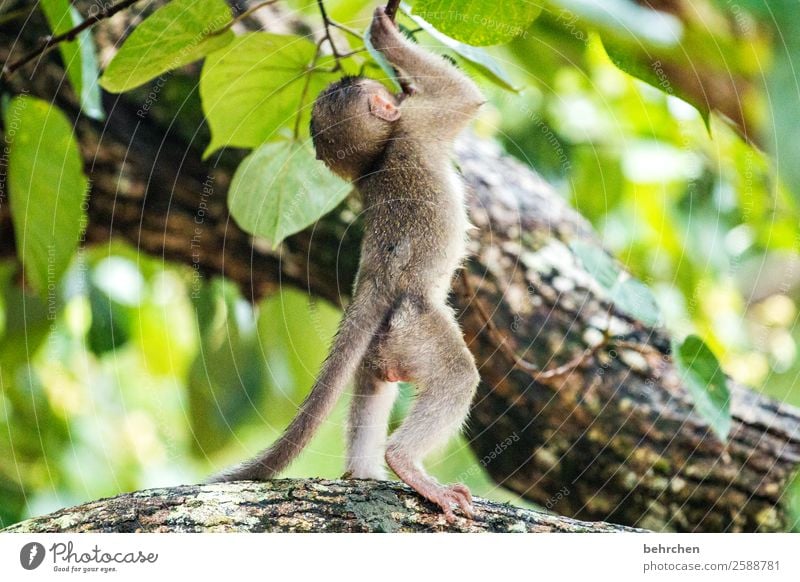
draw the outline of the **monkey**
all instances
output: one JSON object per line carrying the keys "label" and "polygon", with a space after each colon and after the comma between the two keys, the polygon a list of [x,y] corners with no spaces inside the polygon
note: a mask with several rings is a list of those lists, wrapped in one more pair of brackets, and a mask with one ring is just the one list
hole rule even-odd
{"label": "monkey", "polygon": [[[358,479],[386,479],[385,462],[396,475],[419,494],[440,507],[447,521],[454,521],[453,504],[468,517],[475,516],[470,490],[462,484],[442,485],[426,473],[421,461],[462,428],[481,377],[447,299],[454,274],[465,260],[468,228],[464,188],[451,160],[454,139],[486,101],[475,83],[452,63],[408,40],[380,7],[374,13],[370,30],[371,43],[395,68],[403,91],[396,96],[376,80],[360,77],[344,77],[321,92],[313,105],[310,129],[317,156],[332,172],[353,183],[363,202],[364,228],[360,259],[351,302],[347,305],[331,349],[311,391],[281,438],[256,457],[218,476],[214,481],[267,480],[277,475],[297,456],[332,409],[350,379],[355,377],[355,389],[348,421],[346,475]],[[390,437],[386,435],[399,380],[413,382],[418,393],[408,415]]]}

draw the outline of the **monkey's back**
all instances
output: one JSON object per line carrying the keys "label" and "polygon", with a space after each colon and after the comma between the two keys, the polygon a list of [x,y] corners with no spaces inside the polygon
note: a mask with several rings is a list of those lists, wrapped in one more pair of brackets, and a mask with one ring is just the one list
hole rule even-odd
{"label": "monkey's back", "polygon": [[398,137],[388,145],[377,171],[359,179],[358,186],[364,204],[365,224],[359,281],[370,279],[383,288],[397,294],[408,292],[428,297],[436,302],[444,302],[449,291],[453,274],[466,254],[466,232],[469,227],[465,206],[463,185],[452,164],[449,144],[424,143],[420,148],[418,139]]}

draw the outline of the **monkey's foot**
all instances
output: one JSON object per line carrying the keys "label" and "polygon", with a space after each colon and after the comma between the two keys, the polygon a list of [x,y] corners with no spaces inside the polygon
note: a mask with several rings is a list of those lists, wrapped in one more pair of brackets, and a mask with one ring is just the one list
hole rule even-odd
{"label": "monkey's foot", "polygon": [[470,519],[474,517],[474,511],[471,494],[468,488],[462,484],[440,485],[409,461],[402,461],[396,457],[387,455],[387,461],[392,469],[402,480],[424,498],[439,506],[444,514],[446,520],[450,523],[456,520],[452,505],[458,506],[465,515]]}
{"label": "monkey's foot", "polygon": [[474,518],[474,509],[472,503],[472,497],[468,488],[462,484],[452,484],[445,486],[437,486],[437,490],[433,492],[430,496],[424,494],[419,491],[421,494],[441,507],[448,522],[452,522],[456,519],[451,506],[455,503],[469,519]]}

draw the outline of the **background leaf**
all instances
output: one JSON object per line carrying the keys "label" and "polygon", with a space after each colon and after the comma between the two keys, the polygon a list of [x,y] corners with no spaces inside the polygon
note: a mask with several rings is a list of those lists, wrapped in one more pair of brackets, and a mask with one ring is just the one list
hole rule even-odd
{"label": "background leaf", "polygon": [[579,257],[585,268],[609,294],[609,298],[617,308],[647,325],[653,327],[660,323],[661,317],[657,302],[648,287],[643,283],[621,271],[614,260],[602,248],[580,240],[574,240],[569,243],[572,251]]}
{"label": "background leaf", "polygon": [[796,471],[792,477],[788,482],[784,494],[784,498],[791,521],[788,529],[793,532],[800,533],[800,471]]}
{"label": "background leaf", "polygon": [[199,348],[188,374],[188,400],[192,430],[196,438],[192,443],[196,454],[203,456],[220,449],[233,435],[230,429],[252,414],[262,399],[266,372],[256,327],[256,318],[251,305],[242,299],[236,288],[219,278],[203,284],[192,294],[199,335]]}
{"label": "background leaf", "polygon": [[569,243],[570,248],[581,261],[584,267],[598,282],[604,288],[609,290],[613,287],[620,275],[620,270],[613,258],[608,255],[604,250],[596,245],[579,240],[574,240]]}
{"label": "background leaf", "polygon": [[668,94],[673,94],[695,107],[698,110],[708,129],[709,125],[710,108],[707,101],[693,95],[670,82],[669,78],[664,70],[664,65],[659,58],[648,57],[646,52],[627,45],[622,45],[610,39],[604,39],[603,45],[611,61],[624,72]]}
{"label": "background leaf", "polygon": [[513,91],[517,90],[508,74],[498,62],[484,50],[460,42],[439,31],[419,15],[413,14],[407,15],[428,34],[468,62],[485,77],[502,88]]}
{"label": "background leaf", "polygon": [[231,214],[241,228],[250,233],[265,238],[274,246],[290,235],[303,229],[337,206],[349,194],[350,186],[332,174],[320,163],[316,161],[314,152],[309,144],[291,144],[287,142],[274,142],[263,145],[248,156],[239,166],[232,180],[228,202]]}
{"label": "background leaf", "polygon": [[726,440],[731,428],[730,397],[726,378],[715,355],[702,339],[695,335],[689,335],[681,344],[674,343],[672,348],[674,361],[683,374],[683,379],[693,399],[696,410],[708,423],[721,440]]}
{"label": "background leaf", "polygon": [[[222,146],[256,147],[271,139],[280,139],[279,128],[292,126],[297,115],[301,115],[300,127],[306,134],[311,104],[318,93],[328,84],[342,75],[325,71],[334,64],[330,57],[321,58],[316,71],[308,72],[315,53],[315,45],[304,37],[257,32],[239,36],[224,50],[210,55],[204,64],[200,81],[200,92],[204,111],[212,132],[211,142],[205,152],[206,156]],[[308,84],[302,109],[300,103],[307,80]]]}
{"label": "background leaf", "polygon": [[767,144],[776,160],[778,177],[790,188],[796,199],[800,199],[800,142],[797,138],[797,124],[782,122],[781,117],[788,111],[795,109],[800,101],[800,87],[798,83],[798,71],[800,71],[800,38],[798,32],[800,25],[800,5],[796,4],[778,3],[774,16],[777,29],[775,43],[776,59],[766,79],[766,88],[773,123],[769,124]]}
{"label": "background leaf", "polygon": [[631,277],[619,278],[610,290],[610,297],[616,307],[650,327],[658,326],[661,322],[660,310],[656,301],[649,288],[643,282]]}
{"label": "background leaf", "polygon": [[77,247],[86,222],[86,213],[83,205],[87,190],[87,180],[83,173],[81,156],[72,134],[72,126],[63,113],[54,106],[36,98],[21,96],[13,99],[6,112],[5,121],[6,127],[19,127],[10,144],[8,179],[11,194],[10,201],[18,254],[25,270],[27,280],[40,294],[44,294],[56,284],[66,269]]}
{"label": "background leaf", "polygon": [[490,2],[464,2],[460,0],[417,0],[412,11],[452,38],[474,46],[494,45],[510,41],[524,32],[541,12],[541,5],[530,1],[508,0],[497,0]]}
{"label": "background leaf", "polygon": [[174,0],[157,10],[134,29],[107,67],[100,81],[101,85],[110,92],[119,93],[135,88],[165,72],[195,61],[223,47],[232,41],[234,36],[230,29],[218,34],[211,35],[231,21],[230,8],[221,0]]}
{"label": "background leaf", "polygon": [[[85,30],[77,36],[76,40],[59,44],[59,50],[66,69],[67,76],[79,98],[83,112],[91,118],[100,120],[104,118],[104,113],[101,102],[100,87],[98,83],[98,67],[93,40],[89,30]],[[40,6],[45,15],[53,35],[62,34],[84,20],[79,12],[66,0],[41,0]]]}

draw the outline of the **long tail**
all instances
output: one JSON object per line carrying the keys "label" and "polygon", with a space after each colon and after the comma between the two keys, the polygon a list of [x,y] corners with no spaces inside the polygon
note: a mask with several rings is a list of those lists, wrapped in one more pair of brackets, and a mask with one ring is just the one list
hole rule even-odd
{"label": "long tail", "polygon": [[254,458],[210,478],[208,482],[219,482],[241,480],[269,480],[287,467],[309,442],[322,422],[328,417],[348,382],[354,375],[387,313],[387,307],[366,293],[357,294],[346,310],[330,352],[312,389],[287,429],[277,441]]}

